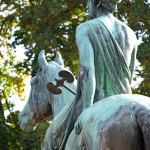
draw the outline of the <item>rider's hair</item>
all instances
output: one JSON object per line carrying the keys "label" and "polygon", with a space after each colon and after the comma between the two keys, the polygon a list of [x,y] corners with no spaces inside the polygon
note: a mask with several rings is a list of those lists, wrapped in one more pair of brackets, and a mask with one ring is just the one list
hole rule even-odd
{"label": "rider's hair", "polygon": [[123,0],[92,0],[94,1],[94,5],[98,8],[101,8],[102,7],[108,11],[112,13],[113,12],[117,11],[117,4],[118,4]]}

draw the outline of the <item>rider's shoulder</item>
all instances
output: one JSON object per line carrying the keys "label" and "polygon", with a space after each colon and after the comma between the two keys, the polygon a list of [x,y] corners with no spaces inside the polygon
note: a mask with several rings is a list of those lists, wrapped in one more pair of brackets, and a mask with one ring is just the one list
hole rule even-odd
{"label": "rider's shoulder", "polygon": [[116,22],[120,25],[123,31],[127,33],[127,35],[129,35],[135,38],[136,38],[135,32],[128,26],[123,22],[116,18]]}
{"label": "rider's shoulder", "polygon": [[87,21],[77,26],[76,30],[76,34],[80,33],[83,34],[88,34],[90,30],[89,22],[90,22],[92,21]]}

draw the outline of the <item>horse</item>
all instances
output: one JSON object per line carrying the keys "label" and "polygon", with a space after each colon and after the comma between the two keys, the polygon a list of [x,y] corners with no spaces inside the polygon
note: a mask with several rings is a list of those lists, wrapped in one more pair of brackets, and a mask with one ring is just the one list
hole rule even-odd
{"label": "horse", "polygon": [[[41,148],[43,150],[63,149],[68,150],[134,150],[132,149],[141,150],[150,150],[150,98],[141,95],[135,94],[123,94],[111,96],[103,99],[95,103],[89,108],[85,109],[78,118],[73,130],[71,132],[64,147],[53,147],[53,137],[57,138],[57,137],[61,136],[61,130],[67,127],[61,125],[61,124],[67,113],[66,113],[72,104],[74,100],[75,96],[64,88],[62,88],[62,94],[58,95],[53,94],[48,91],[46,87],[47,83],[54,82],[54,78],[58,78],[58,72],[65,69],[63,65],[62,59],[59,53],[57,54],[59,59],[57,62],[52,61],[48,63],[45,58],[44,51],[39,54],[38,61],[40,68],[37,73],[35,77],[31,80],[31,89],[29,99],[19,117],[20,125],[21,129],[28,132],[32,132],[41,121],[45,119],[50,115],[54,114],[54,118],[51,125],[47,130],[44,141]],[[74,90],[76,89],[76,78],[72,84],[66,83],[68,86]],[[56,145],[60,145],[61,138],[58,138]],[[59,130],[58,132],[55,130]]]}
{"label": "horse", "polygon": [[[30,132],[34,131],[37,125],[46,118],[50,116],[51,114],[55,118],[64,107],[69,103],[73,101],[75,96],[67,90],[64,88],[62,88],[62,94],[57,95],[51,93],[47,90],[46,86],[48,82],[55,82],[55,78],[59,78],[58,73],[62,70],[66,70],[70,71],[68,69],[64,68],[63,62],[59,52],[56,52],[56,56],[55,61],[50,61],[49,63],[46,61],[44,51],[41,51],[38,58],[38,63],[40,67],[35,76],[30,80],[31,89],[30,93],[29,98],[22,111],[19,116],[20,127],[23,131]],[[70,84],[66,82],[65,84],[69,87],[75,91],[76,89],[76,85],[77,83],[75,77],[74,79],[74,83]]]}
{"label": "horse", "polygon": [[77,120],[78,125],[74,125],[77,127],[71,132],[66,144],[65,150],[80,150],[78,149],[85,150],[150,150],[150,98],[141,95],[135,94],[119,94],[121,95],[116,95],[105,98],[94,104],[91,107],[84,110]]}

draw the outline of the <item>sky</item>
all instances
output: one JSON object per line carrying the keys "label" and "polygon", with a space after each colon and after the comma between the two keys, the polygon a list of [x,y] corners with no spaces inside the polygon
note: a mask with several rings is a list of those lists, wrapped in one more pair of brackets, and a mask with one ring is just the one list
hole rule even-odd
{"label": "sky", "polygon": [[[31,77],[30,77],[26,79],[25,80],[25,84],[26,82],[25,89],[25,90],[23,94],[23,97],[25,97],[25,101],[19,100],[21,99],[17,96],[19,95],[15,95],[11,98],[13,103],[15,104],[14,109],[15,110],[19,110],[20,112],[23,108],[28,99],[30,92],[31,86],[30,88],[30,83]],[[18,46],[17,46],[15,50],[16,50],[16,58],[18,61],[22,61],[22,60],[26,59],[25,53],[24,55],[25,50],[23,46],[24,45],[20,45]]]}

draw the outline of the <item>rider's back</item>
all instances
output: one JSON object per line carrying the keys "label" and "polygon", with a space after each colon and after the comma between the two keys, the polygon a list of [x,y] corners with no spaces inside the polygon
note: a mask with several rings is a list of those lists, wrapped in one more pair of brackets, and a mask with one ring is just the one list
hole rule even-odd
{"label": "rider's back", "polygon": [[133,51],[136,47],[137,41],[136,36],[133,30],[130,28],[125,24],[113,16],[112,15],[110,16],[102,16],[98,18],[91,20],[89,21],[92,22],[94,21],[98,22],[99,20],[107,27],[114,37],[121,49],[124,55],[126,62],[128,66],[129,67],[131,59],[131,55]]}

